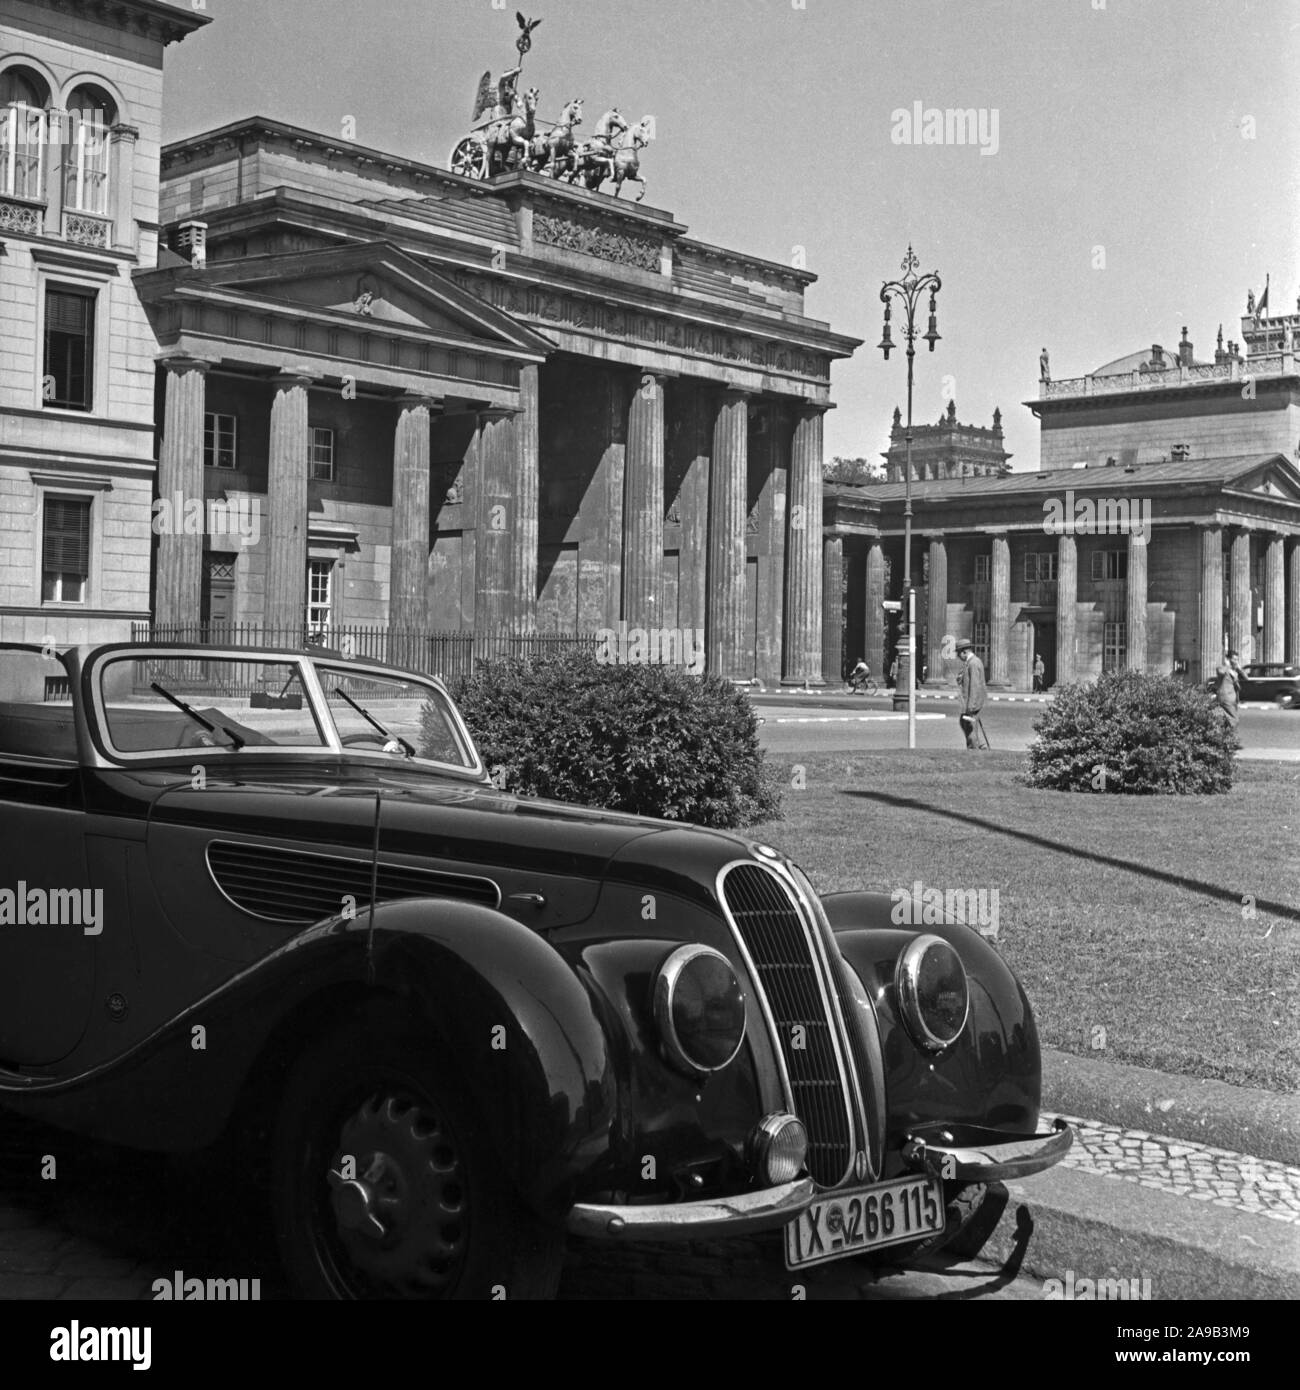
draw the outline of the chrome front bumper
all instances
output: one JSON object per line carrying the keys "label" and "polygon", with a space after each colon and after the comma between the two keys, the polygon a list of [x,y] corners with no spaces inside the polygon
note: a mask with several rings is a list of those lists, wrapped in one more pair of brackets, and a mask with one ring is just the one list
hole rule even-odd
{"label": "chrome front bumper", "polygon": [[984,1182],[1020,1179],[1045,1170],[1061,1160],[1073,1143],[1073,1131],[1059,1118],[1047,1134],[1015,1135],[971,1125],[931,1125],[910,1131],[901,1151],[904,1162],[911,1171],[930,1173],[949,1181]]}
{"label": "chrome front bumper", "polygon": [[577,1204],[571,1210],[567,1224],[569,1232],[578,1236],[629,1239],[697,1239],[712,1236],[745,1235],[781,1227],[807,1207],[817,1196],[817,1186],[807,1177],[788,1184],[739,1195],[659,1205],[623,1205]]}

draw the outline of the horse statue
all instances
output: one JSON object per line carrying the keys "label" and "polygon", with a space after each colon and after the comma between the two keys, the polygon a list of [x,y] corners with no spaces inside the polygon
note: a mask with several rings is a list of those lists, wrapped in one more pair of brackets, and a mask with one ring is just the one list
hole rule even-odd
{"label": "horse statue", "polygon": [[[645,181],[639,177],[639,153],[650,141],[651,118],[647,117],[631,129],[615,107],[603,116],[597,126],[595,137],[579,146],[574,155],[574,170],[569,182],[579,182],[590,191],[599,191],[604,181],[613,180],[616,186],[614,196],[618,196],[623,183],[629,179],[641,183],[641,191],[636,201],[642,201],[646,191]],[[615,132],[624,137],[618,146],[613,144]]]}
{"label": "horse statue", "polygon": [[488,127],[484,136],[487,154],[487,178],[511,168],[511,151],[518,151],[518,162],[522,162],[528,157],[535,132],[535,115],[540,93],[537,88],[530,88],[523,97],[523,110],[506,119],[495,122]]}
{"label": "horse statue", "polygon": [[562,110],[558,123],[548,134],[535,136],[532,141],[526,167],[536,172],[543,172],[557,178],[562,177],[572,169],[576,141],[573,134],[574,128],[582,123],[583,99],[579,98],[568,102]]}
{"label": "horse statue", "polygon": [[642,201],[646,192],[646,182],[639,174],[639,152],[651,141],[652,119],[647,116],[632,129],[620,148],[615,153],[612,177],[615,184],[614,197],[618,197],[624,182],[629,180],[640,183],[640,191],[635,201]]}

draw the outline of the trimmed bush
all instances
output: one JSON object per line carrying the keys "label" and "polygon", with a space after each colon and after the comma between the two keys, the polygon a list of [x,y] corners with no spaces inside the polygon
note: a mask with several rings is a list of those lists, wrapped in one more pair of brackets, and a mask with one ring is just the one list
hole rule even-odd
{"label": "trimmed bush", "polygon": [[511,660],[489,663],[454,683],[453,694],[497,784],[513,792],[721,828],[735,828],[779,816],[780,798],[767,776],[757,738],[758,721],[745,696],[719,677],[695,677],[669,665],[601,665],[591,653],[570,653],[529,661]]}
{"label": "trimmed bush", "polygon": [[1165,677],[1127,673],[1101,676],[1094,683],[1063,686],[1033,725],[1038,737],[1029,750],[1028,786],[1062,790],[1138,794],[1222,793],[1231,789],[1234,772],[1234,755],[1240,744],[1212,697],[1197,688]]}

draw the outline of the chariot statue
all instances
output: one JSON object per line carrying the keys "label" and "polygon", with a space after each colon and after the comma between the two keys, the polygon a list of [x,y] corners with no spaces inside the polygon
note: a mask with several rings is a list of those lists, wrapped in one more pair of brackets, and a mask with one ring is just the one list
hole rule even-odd
{"label": "chariot statue", "polygon": [[616,106],[606,111],[597,123],[589,140],[579,141],[574,133],[583,120],[584,99],[575,97],[564,104],[554,125],[539,121],[536,115],[541,93],[533,86],[520,97],[517,91],[524,59],[532,44],[532,31],[541,23],[516,12],[519,33],[515,42],[519,63],[493,80],[490,69],[480,79],[471,116],[471,131],[453,147],[448,163],[453,173],[480,180],[522,170],[564,180],[596,192],[612,180],[616,198],[627,181],[640,184],[639,202],[647,189],[639,172],[640,152],[654,137],[654,121],[648,116],[631,128]]}

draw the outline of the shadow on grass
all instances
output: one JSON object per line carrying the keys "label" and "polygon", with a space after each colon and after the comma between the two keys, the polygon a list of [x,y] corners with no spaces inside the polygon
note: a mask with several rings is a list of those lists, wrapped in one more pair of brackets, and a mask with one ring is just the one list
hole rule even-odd
{"label": "shadow on grass", "polygon": [[[875,791],[841,789],[841,795],[880,803],[897,808],[915,810],[987,830],[997,834],[1019,840],[1078,859],[1082,859],[1197,892],[1221,901],[1240,904],[1242,896],[1240,892],[1109,855],[1085,849],[1073,844],[1067,846],[1045,836],[1012,828],[980,816],[941,808],[914,798]],[[1255,909],[1292,922],[1300,922],[1300,910],[1272,900],[1255,899]]]}

